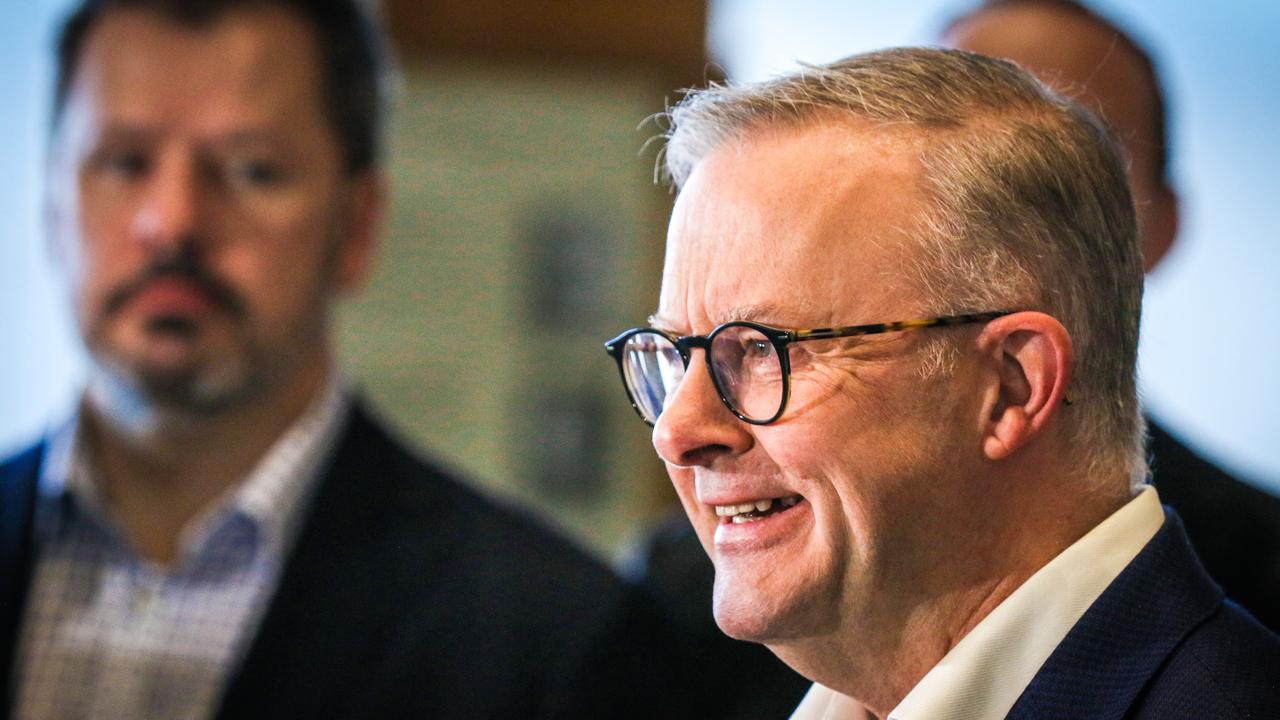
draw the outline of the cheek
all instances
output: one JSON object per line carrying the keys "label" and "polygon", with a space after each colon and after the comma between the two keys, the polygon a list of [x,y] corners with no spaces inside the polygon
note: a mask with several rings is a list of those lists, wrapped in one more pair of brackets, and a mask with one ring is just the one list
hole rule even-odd
{"label": "cheek", "polygon": [[682,468],[667,464],[666,469],[675,490],[683,503],[689,508],[691,503],[696,502],[695,493],[694,471],[690,468]]}
{"label": "cheek", "polygon": [[243,233],[220,249],[215,262],[216,270],[243,293],[250,304],[258,306],[258,311],[270,314],[293,312],[297,307],[314,301],[318,294],[329,282],[333,271],[334,233],[325,215],[318,213],[311,217],[289,216],[276,223],[257,222],[252,232]]}
{"label": "cheek", "polygon": [[827,413],[809,413],[803,421],[774,427],[775,432],[761,434],[760,445],[798,491],[811,501],[822,533],[834,546],[848,547],[859,556],[867,554],[876,537],[883,533],[883,524],[897,522],[908,513],[911,501],[922,491],[917,480],[924,475],[921,464],[931,459],[921,427],[910,421],[910,414],[896,408],[886,399],[863,394],[855,400],[847,393],[831,397],[824,405]]}
{"label": "cheek", "polygon": [[79,233],[56,240],[60,272],[74,302],[74,307],[82,325],[90,325],[103,310],[107,296],[136,277],[144,265],[144,261],[135,250],[126,243],[116,242],[114,235],[99,228],[81,228]]}
{"label": "cheek", "polygon": [[668,475],[680,501],[686,512],[691,519],[696,521],[703,510],[703,506],[697,501],[694,470],[690,468],[680,468],[668,465],[667,469]]}
{"label": "cheek", "polygon": [[698,502],[696,495],[695,473],[693,469],[667,466],[668,474],[686,515],[689,519],[705,552],[713,558],[713,538],[718,519],[712,509]]}

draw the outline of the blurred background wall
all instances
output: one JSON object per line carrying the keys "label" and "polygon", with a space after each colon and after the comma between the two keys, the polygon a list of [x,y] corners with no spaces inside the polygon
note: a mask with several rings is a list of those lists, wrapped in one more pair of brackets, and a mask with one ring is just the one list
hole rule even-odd
{"label": "blurred background wall", "polygon": [[[631,414],[601,343],[615,331],[643,321],[655,302],[669,195],[652,184],[654,149],[640,150],[656,127],[636,127],[684,87],[723,74],[744,81],[884,45],[929,43],[957,2],[922,0],[896,4],[823,0],[660,0],[558,0],[542,3],[394,0],[384,10],[405,72],[391,141],[393,207],[377,273],[366,293],[341,308],[341,351],[352,376],[409,437],[494,492],[528,504],[604,555],[671,499],[664,476],[649,447],[646,428]],[[1280,346],[1280,292],[1275,289],[1280,262],[1271,197],[1280,183],[1280,145],[1273,128],[1280,102],[1278,90],[1280,7],[1258,0],[1213,5],[1166,0],[1114,0],[1098,4],[1103,11],[1134,23],[1160,59],[1172,103],[1176,174],[1186,208],[1181,243],[1149,282],[1142,356],[1143,391],[1163,419],[1220,462],[1280,492],[1280,375],[1274,369]],[[0,97],[9,98],[0,119],[0,218],[0,450],[32,439],[70,406],[83,362],[40,237],[41,162],[51,73],[50,32],[66,0],[24,0],[0,6]]]}

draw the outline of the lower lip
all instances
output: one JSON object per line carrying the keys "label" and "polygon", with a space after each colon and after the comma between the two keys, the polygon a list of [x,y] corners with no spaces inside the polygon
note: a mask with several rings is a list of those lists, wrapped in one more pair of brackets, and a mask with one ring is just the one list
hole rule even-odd
{"label": "lower lip", "polygon": [[722,554],[738,552],[747,552],[771,547],[801,533],[804,529],[812,524],[812,508],[807,500],[802,500],[794,506],[787,509],[753,521],[734,523],[728,517],[720,518],[714,533],[714,542],[718,553]]}
{"label": "lower lip", "polygon": [[162,279],[150,283],[137,293],[132,300],[136,308],[148,315],[192,316],[212,311],[215,305],[209,295],[189,281]]}

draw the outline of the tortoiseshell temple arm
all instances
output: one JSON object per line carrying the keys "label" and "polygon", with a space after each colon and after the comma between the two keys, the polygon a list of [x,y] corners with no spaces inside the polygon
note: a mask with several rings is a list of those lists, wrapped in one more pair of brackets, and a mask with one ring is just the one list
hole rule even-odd
{"label": "tortoiseshell temple arm", "polygon": [[877,334],[904,330],[987,322],[1010,314],[1014,311],[993,311],[988,312],[964,314],[934,318],[920,319],[832,328],[818,328],[792,331],[793,341],[815,340]]}

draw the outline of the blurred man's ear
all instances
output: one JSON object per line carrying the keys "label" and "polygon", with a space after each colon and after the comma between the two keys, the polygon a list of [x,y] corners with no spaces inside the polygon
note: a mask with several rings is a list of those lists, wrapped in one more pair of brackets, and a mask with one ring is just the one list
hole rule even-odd
{"label": "blurred man's ear", "polygon": [[1065,401],[1072,374],[1073,356],[1072,342],[1066,328],[1054,317],[1038,312],[1019,312],[989,322],[979,337],[978,345],[991,370],[990,375],[994,380],[985,411],[986,423],[981,451],[991,460],[1001,460],[1010,456],[1043,432]]}
{"label": "blurred man's ear", "polygon": [[1162,260],[1172,247],[1177,236],[1180,222],[1180,213],[1179,198],[1176,192],[1166,184],[1162,183],[1158,191],[1153,194],[1149,205],[1140,216],[1142,220],[1143,267],[1146,273],[1150,273]]}
{"label": "blurred man's ear", "polygon": [[345,231],[336,264],[335,285],[340,292],[353,292],[363,287],[371,271],[381,237],[388,193],[388,181],[383,171],[375,168],[360,173],[350,179],[349,202]]}
{"label": "blurred man's ear", "polygon": [[48,150],[44,171],[41,203],[43,243],[47,259],[58,272],[66,273],[72,260],[71,251],[66,242],[67,220],[65,205],[67,201],[67,188],[59,186],[66,172],[64,155],[60,148],[54,147]]}

